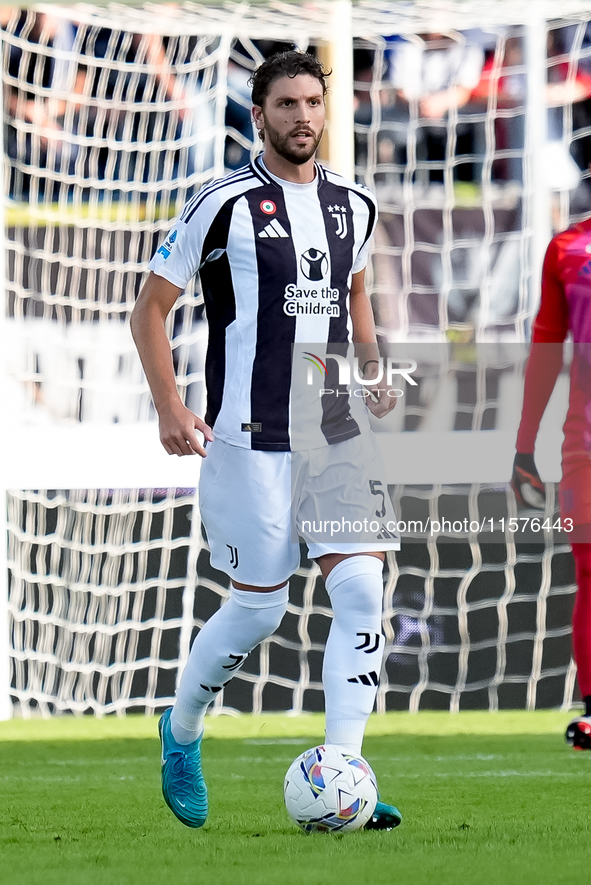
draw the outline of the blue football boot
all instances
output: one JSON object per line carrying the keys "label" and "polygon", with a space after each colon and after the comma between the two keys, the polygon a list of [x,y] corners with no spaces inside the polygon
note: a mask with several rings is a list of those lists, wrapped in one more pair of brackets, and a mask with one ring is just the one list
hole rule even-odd
{"label": "blue football boot", "polygon": [[161,774],[163,795],[167,805],[179,820],[188,827],[197,828],[202,827],[206,821],[208,810],[207,790],[201,770],[201,736],[195,741],[187,745],[178,744],[173,737],[170,724],[172,708],[168,708],[161,716],[158,727],[162,745]]}
{"label": "blue football boot", "polygon": [[369,830],[382,830],[389,831],[400,825],[402,818],[400,811],[394,806],[378,801],[372,817],[365,825],[364,829]]}

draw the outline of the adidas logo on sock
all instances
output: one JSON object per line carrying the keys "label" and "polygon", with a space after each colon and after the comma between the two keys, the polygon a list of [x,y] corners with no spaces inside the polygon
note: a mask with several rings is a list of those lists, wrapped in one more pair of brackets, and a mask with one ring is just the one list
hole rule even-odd
{"label": "adidas logo on sock", "polygon": [[368,674],[361,674],[358,676],[350,678],[347,681],[350,683],[355,683],[362,684],[368,686],[372,684],[375,686],[377,686],[379,682],[378,674],[374,671],[372,671]]}
{"label": "adidas logo on sock", "polygon": [[200,684],[200,687],[206,691],[213,693],[217,693],[221,691],[224,686],[228,684],[229,680],[225,682],[220,686],[208,686],[204,684]]}
{"label": "adidas logo on sock", "polygon": [[289,238],[289,235],[282,226],[277,219],[274,219],[266,225],[258,234],[259,238]]}

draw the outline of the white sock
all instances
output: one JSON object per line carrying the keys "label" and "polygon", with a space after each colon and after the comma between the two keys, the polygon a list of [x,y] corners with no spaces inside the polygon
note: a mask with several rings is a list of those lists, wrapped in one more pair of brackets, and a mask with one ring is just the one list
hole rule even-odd
{"label": "white sock", "polygon": [[336,744],[342,751],[360,755],[365,727],[374,704],[382,662],[384,643],[382,632],[383,564],[376,556],[358,555],[343,560],[332,569],[325,582],[333,610],[333,619],[325,649],[323,671],[326,717],[326,744]]}
{"label": "white sock", "polygon": [[171,728],[173,736],[178,743],[186,744],[195,740],[203,730],[203,722],[206,710],[224,686],[240,668],[251,651],[278,628],[286,609],[288,600],[288,583],[272,592],[243,591],[232,587],[230,598],[205,624],[195,639],[176,694],[177,698],[171,716]]}

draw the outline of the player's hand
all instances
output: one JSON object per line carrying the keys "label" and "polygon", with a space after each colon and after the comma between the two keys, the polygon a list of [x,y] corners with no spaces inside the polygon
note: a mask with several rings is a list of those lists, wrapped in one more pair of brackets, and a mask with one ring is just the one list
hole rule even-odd
{"label": "player's hand", "polygon": [[[370,395],[365,397],[365,402],[368,409],[378,418],[382,418],[391,411],[396,406],[397,398],[389,395],[389,386],[386,379],[382,378],[379,382],[364,385]],[[377,368],[378,367],[372,363],[368,368],[367,374],[370,378]]]}
{"label": "player's hand", "polygon": [[518,506],[536,509],[544,510],[546,501],[545,488],[536,467],[533,454],[517,453],[514,460],[513,472],[510,484],[515,494]]}
{"label": "player's hand", "polygon": [[160,440],[168,454],[181,456],[198,454],[203,457],[207,456],[205,450],[197,436],[196,430],[201,431],[206,441],[213,441],[212,429],[201,419],[184,406],[180,401],[166,410],[161,410],[159,416]]}

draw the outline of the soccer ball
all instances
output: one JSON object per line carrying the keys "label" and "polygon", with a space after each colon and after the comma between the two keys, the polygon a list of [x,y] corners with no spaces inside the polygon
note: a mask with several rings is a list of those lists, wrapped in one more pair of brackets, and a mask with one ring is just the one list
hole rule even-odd
{"label": "soccer ball", "polygon": [[374,811],[378,796],[375,775],[366,760],[359,756],[343,754],[333,745],[310,748],[296,758],[287,771],[284,784],[284,798],[288,814],[305,832],[322,831],[335,831],[350,832],[362,828],[370,819]]}

